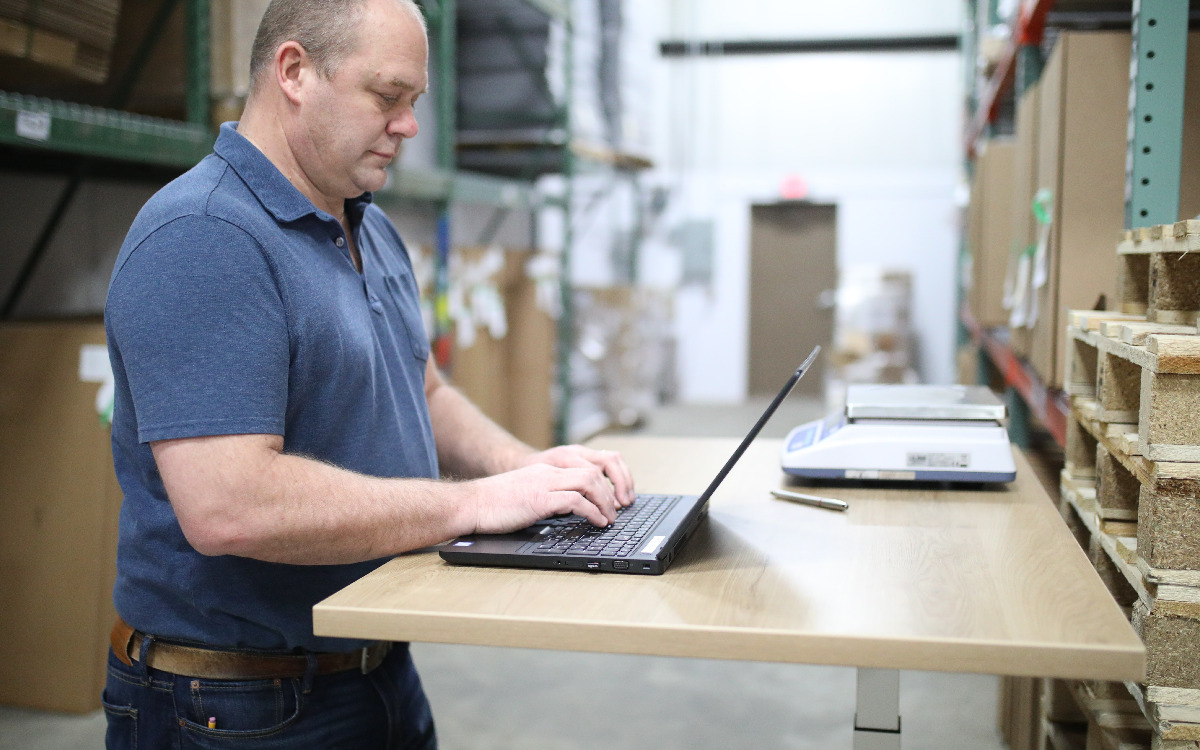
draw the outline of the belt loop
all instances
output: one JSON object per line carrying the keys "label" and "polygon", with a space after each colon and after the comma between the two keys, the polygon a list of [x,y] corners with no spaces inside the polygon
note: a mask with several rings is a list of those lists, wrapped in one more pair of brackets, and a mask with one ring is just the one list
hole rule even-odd
{"label": "belt loop", "polygon": [[148,672],[148,656],[150,648],[154,640],[153,636],[149,635],[144,635],[141,640],[139,651],[138,666],[143,686],[148,686],[150,682],[150,678]]}
{"label": "belt loop", "polygon": [[305,652],[306,664],[305,672],[302,679],[302,693],[306,695],[311,693],[314,681],[318,671],[318,659],[317,655],[311,652]]}

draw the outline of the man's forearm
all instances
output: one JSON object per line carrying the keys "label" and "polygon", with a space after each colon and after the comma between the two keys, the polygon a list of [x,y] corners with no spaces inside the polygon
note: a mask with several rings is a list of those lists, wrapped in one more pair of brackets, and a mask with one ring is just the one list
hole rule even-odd
{"label": "man's forearm", "polygon": [[338,564],[374,559],[435,544],[473,529],[473,487],[465,483],[417,479],[387,479],[362,475],[305,457],[284,454],[258,440],[269,436],[227,436],[154,446],[171,501],[186,537],[197,550],[208,555],[229,554],[289,564]]}
{"label": "man's forearm", "polygon": [[475,478],[497,474],[520,467],[523,459],[534,453],[533,449],[513,436],[490,419],[455,388],[442,382],[427,395],[437,448],[439,462],[443,475],[460,478]]}

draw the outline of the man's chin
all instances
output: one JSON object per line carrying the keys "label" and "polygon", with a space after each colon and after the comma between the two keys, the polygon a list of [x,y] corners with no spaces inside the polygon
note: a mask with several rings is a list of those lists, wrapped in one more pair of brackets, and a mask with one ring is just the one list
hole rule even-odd
{"label": "man's chin", "polygon": [[385,168],[384,170],[372,170],[364,174],[360,175],[360,179],[356,180],[356,186],[362,192],[376,192],[382,189],[387,185],[389,176]]}

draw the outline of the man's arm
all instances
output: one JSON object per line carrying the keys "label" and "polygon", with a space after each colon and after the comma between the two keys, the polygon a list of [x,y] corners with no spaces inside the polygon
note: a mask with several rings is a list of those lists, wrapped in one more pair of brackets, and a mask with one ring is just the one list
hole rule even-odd
{"label": "man's arm", "polygon": [[631,473],[620,454],[612,451],[599,451],[577,445],[562,446],[539,452],[519,440],[493,422],[456,389],[445,382],[431,358],[426,369],[426,395],[433,427],[439,462],[444,475],[468,478],[489,476],[540,463],[566,468],[600,467],[613,485],[618,504],[623,507],[633,502],[635,492]]}
{"label": "man's arm", "polygon": [[422,479],[386,479],[361,475],[313,459],[285,454],[280,435],[224,435],[153,442],[151,446],[170,501],[187,540],[203,555],[229,554],[288,564],[340,564],[377,558],[435,544],[465,533],[508,531],[558,513],[578,513],[600,526],[615,518],[616,503],[611,486],[598,467],[561,468],[540,464],[469,482],[450,482]]}

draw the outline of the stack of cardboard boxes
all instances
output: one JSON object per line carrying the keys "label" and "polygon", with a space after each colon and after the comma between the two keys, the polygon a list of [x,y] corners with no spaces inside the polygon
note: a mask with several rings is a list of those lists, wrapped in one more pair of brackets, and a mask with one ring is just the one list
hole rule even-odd
{"label": "stack of cardboard boxes", "polygon": [[[1067,310],[1075,309],[1114,309],[1117,293],[1117,259],[1110,249],[1124,227],[1126,140],[1128,123],[1130,34],[1123,32],[1064,32],[1059,36],[1038,83],[1027,90],[1018,102],[1016,137],[995,139],[982,148],[976,163],[967,231],[969,270],[966,274],[967,300],[972,314],[982,326],[1008,326],[1014,352],[1027,359],[1045,386],[1061,390],[1065,371]],[[1180,212],[1185,218],[1200,213],[1200,129],[1185,127]],[[1200,34],[1189,35],[1186,123],[1200,111]]]}
{"label": "stack of cardboard boxes", "polygon": [[[466,394],[491,419],[527,443],[540,449],[552,445],[554,411],[552,387],[554,381],[557,322],[553,309],[539,293],[539,281],[532,251],[515,249],[455,247],[451,268],[451,296],[460,301],[455,312],[455,345],[448,374],[452,383]],[[432,300],[428,274],[422,300]],[[557,279],[552,282],[557,293]]]}
{"label": "stack of cardboard boxes", "polygon": [[25,59],[63,71],[89,82],[100,83],[107,80],[122,0],[0,0],[0,54]]}

